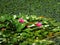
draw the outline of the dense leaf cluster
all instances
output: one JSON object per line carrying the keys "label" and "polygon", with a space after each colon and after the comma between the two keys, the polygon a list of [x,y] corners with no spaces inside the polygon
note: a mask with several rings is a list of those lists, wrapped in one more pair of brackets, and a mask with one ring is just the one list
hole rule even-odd
{"label": "dense leaf cluster", "polygon": [[[4,16],[0,16],[0,45],[35,45],[33,44],[38,45],[54,45],[55,43],[55,41],[53,40],[48,40],[51,39],[56,36],[59,37],[59,35],[58,35],[60,32],[60,27],[58,26],[56,21],[49,18],[46,18],[42,16],[38,17],[33,15],[30,16],[26,15],[17,15],[19,16],[13,15],[14,16],[10,15],[12,16],[6,15],[2,15]],[[41,27],[33,26],[31,26],[37,22],[41,22],[42,24],[42,26]],[[22,18],[26,21],[24,23],[20,23],[19,20],[21,18]],[[31,27],[26,27],[29,26]]]}

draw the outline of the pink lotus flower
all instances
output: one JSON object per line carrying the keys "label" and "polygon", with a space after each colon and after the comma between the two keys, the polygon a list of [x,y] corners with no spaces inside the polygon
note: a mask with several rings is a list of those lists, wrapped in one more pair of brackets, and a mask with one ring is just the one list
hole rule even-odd
{"label": "pink lotus flower", "polygon": [[20,18],[19,21],[20,23],[24,23],[25,22],[24,19]]}
{"label": "pink lotus flower", "polygon": [[42,23],[41,22],[37,22],[35,25],[38,27],[41,27],[42,25]]}

